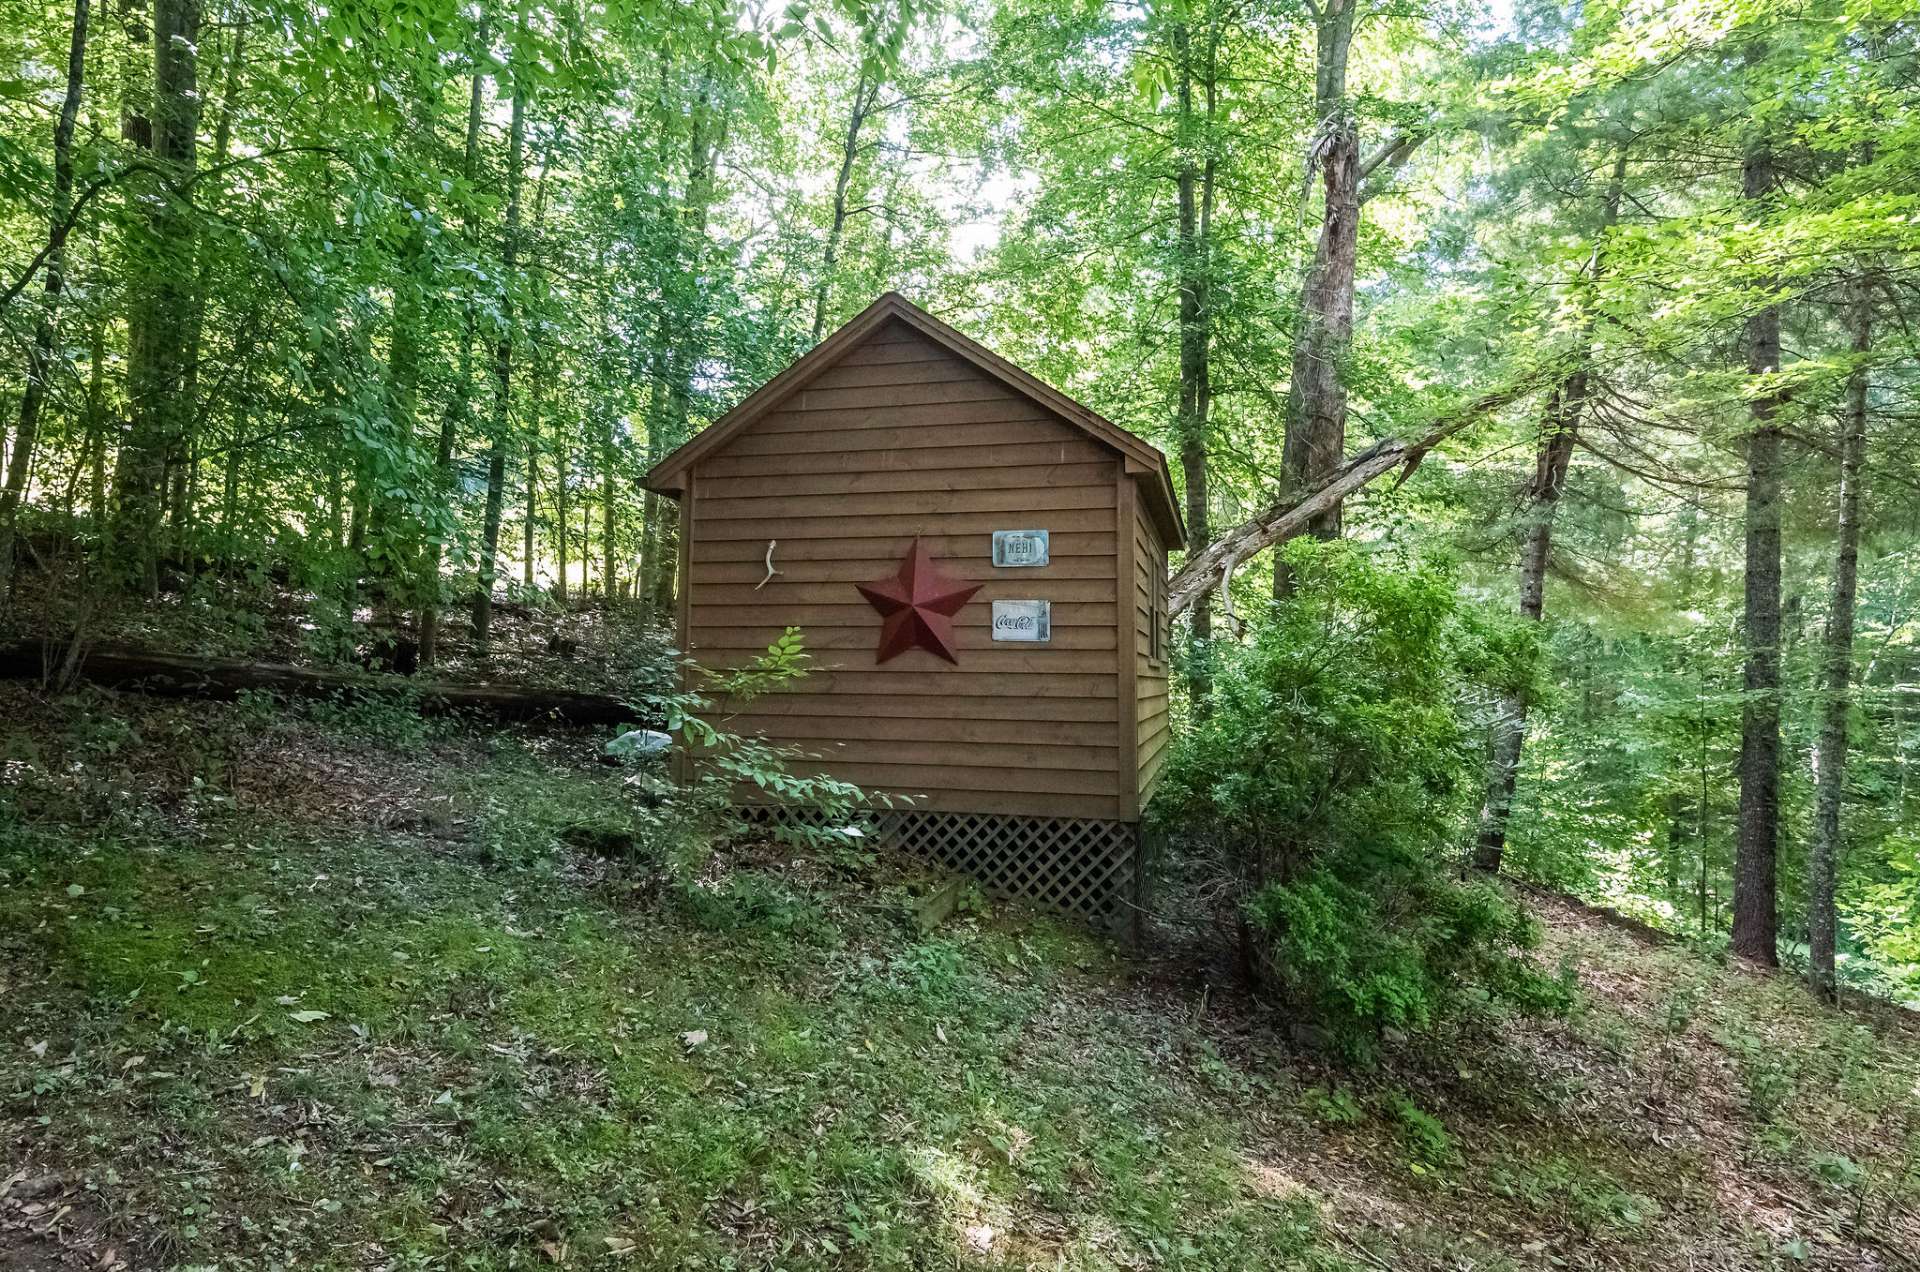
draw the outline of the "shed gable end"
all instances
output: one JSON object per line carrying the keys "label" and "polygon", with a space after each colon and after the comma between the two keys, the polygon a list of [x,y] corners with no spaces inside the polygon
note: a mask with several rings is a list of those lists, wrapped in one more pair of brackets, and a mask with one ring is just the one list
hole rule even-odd
{"label": "shed gable end", "polygon": [[[845,456],[871,450],[890,453],[887,468],[993,464],[995,451],[1008,447],[1043,447],[998,456],[1026,462],[1061,462],[1067,458],[1110,460],[1118,454],[984,371],[895,319],[846,348],[806,379],[757,404],[756,412],[689,467],[704,474],[734,474],[744,467],[764,469],[776,455],[780,472],[845,471]],[[818,493],[858,493],[858,484]],[[759,463],[728,464],[727,459],[757,459]],[[834,460],[809,461],[812,455],[833,455]],[[885,489],[885,482],[869,482],[865,489]],[[957,453],[961,448],[980,452],[970,457]]]}

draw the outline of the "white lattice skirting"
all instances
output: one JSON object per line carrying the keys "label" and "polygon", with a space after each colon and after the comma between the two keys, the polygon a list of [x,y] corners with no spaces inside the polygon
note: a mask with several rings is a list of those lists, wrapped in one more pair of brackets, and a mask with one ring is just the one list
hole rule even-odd
{"label": "white lattice skirting", "polygon": [[[1141,914],[1145,874],[1140,827],[1135,823],[1081,818],[1039,818],[989,814],[898,811],[867,814],[859,823],[880,844],[905,851],[969,877],[992,895],[1037,903],[1124,935],[1133,932]],[[756,806],[742,811],[755,820],[800,819],[818,825],[817,814]]]}

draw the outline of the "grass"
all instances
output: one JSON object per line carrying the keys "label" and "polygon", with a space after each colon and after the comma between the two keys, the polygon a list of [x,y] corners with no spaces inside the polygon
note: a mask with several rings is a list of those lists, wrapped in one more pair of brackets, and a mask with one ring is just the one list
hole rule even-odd
{"label": "grass", "polygon": [[1118,974],[1112,951],[1061,927],[971,924],[924,936],[911,924],[912,879],[838,879],[861,904],[796,883],[772,861],[742,863],[666,891],[638,892],[628,872],[568,861],[562,834],[579,825],[648,834],[595,771],[552,767],[511,737],[475,746],[422,794],[452,801],[469,836],[455,849],[414,835],[295,823],[236,809],[196,818],[193,832],[113,818],[76,844],[72,826],[13,823],[0,862],[8,987],[3,1109],[29,1140],[97,1174],[99,1205],[165,1259],[484,1268],[621,1256],[659,1267],[924,1267],[1032,1257],[1071,1267],[1168,1258],[1193,1268],[1312,1262],[1307,1208],[1249,1197],[1231,1123],[1200,1109],[1138,1052],[1057,1027],[1060,1001]]}
{"label": "grass", "polygon": [[913,918],[928,881],[890,859],[827,859],[766,843],[694,858],[669,818],[623,798],[620,774],[592,763],[592,740],[454,729],[403,738],[389,721],[101,700],[48,705],[17,697],[2,704],[19,724],[0,796],[0,1145],[0,1256],[0,1265],[113,1267],[1186,1268],[1902,1266],[1916,1231],[1915,1035],[1901,1023],[1814,1010],[1792,985],[1731,972],[1543,902],[1553,952],[1582,969],[1583,1011],[1566,1026],[1501,1025],[1407,1052],[1377,1074],[1344,1074],[1291,1050],[1274,1021],[1201,966],[1133,961],[1092,935],[1033,914],[965,914],[926,934]]}

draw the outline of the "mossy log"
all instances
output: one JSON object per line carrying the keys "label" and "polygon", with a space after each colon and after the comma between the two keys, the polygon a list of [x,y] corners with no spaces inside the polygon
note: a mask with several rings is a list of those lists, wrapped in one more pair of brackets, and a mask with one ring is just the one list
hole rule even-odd
{"label": "mossy log", "polygon": [[[505,720],[552,720],[576,725],[650,723],[644,713],[615,696],[551,688],[487,684],[450,684],[368,672],[297,667],[283,664],[159,653],[130,647],[102,645],[84,652],[77,678],[99,685],[166,696],[232,699],[251,690],[305,698],[399,692],[416,701],[423,712],[471,712]],[[0,679],[47,679],[65,662],[65,647],[55,641],[22,641],[0,646]]]}

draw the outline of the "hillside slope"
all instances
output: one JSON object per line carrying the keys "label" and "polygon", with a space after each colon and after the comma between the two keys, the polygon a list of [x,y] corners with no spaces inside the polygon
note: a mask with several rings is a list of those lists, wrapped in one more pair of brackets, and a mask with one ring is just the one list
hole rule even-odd
{"label": "hillside slope", "polygon": [[966,912],[925,933],[913,920],[926,880],[891,860],[829,860],[765,844],[715,858],[677,882],[649,862],[654,828],[582,737],[447,731],[377,707],[284,713],[91,696],[51,705],[6,689],[7,757],[0,797],[0,1266],[13,1268],[626,1266],[640,1268],[1900,1268],[1920,1249],[1920,1032],[1900,1012],[1816,1010],[1793,984],[1729,969],[1545,897],[1546,957],[1578,976],[1580,1009],[1565,1023],[1487,1022],[1461,1036],[1405,1047],[1385,1070],[1353,1075],[1295,1050],[1275,1021],[1207,965],[1126,956],[1088,935],[1033,915]]}

